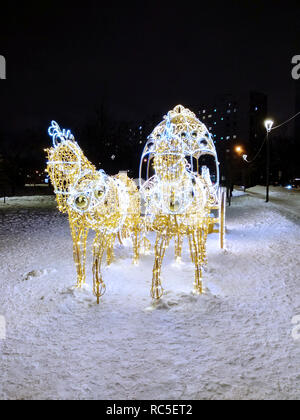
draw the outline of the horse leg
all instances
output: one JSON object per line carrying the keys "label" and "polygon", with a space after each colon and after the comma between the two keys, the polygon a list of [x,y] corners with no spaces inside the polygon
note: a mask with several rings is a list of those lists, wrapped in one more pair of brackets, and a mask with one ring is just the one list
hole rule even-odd
{"label": "horse leg", "polygon": [[113,261],[115,256],[114,255],[114,246],[116,235],[111,235],[111,236],[108,243],[107,249],[107,253],[106,257],[107,265],[109,266]]}
{"label": "horse leg", "polygon": [[120,245],[123,245],[122,239],[120,231],[119,230],[118,234],[117,234]]}
{"label": "horse leg", "polygon": [[155,246],[155,260],[153,270],[152,286],[151,291],[151,295],[153,299],[159,299],[162,297],[163,293],[163,289],[161,283],[161,269],[163,260],[168,243],[167,237],[158,233],[157,236]]}
{"label": "horse leg", "polygon": [[175,255],[176,261],[180,262],[182,254],[182,251],[183,237],[179,232],[178,234],[175,238]]}
{"label": "horse leg", "polygon": [[203,237],[200,231],[200,235],[198,231],[198,229],[196,232],[194,230],[191,234],[191,245],[192,249],[193,261],[195,265],[195,273],[194,290],[196,294],[202,294],[203,292],[203,288],[202,277],[203,275],[202,270],[203,264],[202,257],[203,259],[202,248],[202,243]]}
{"label": "horse leg", "polygon": [[194,251],[193,242],[192,234],[190,233],[188,233],[189,248],[190,250],[191,261],[194,263],[195,259]]}
{"label": "horse leg", "polygon": [[133,264],[138,264],[139,258],[139,254],[140,238],[140,234],[139,229],[137,225],[134,226],[133,239]]}
{"label": "horse leg", "polygon": [[69,218],[70,222],[71,233],[73,241],[73,255],[77,273],[77,282],[76,287],[81,288],[85,284],[86,276],[85,268],[86,262],[86,245],[88,233],[89,229],[82,222],[79,226],[72,222],[71,223],[71,218]]}
{"label": "horse leg", "polygon": [[97,299],[97,304],[99,304],[101,296],[105,293],[106,287],[103,281],[102,276],[101,267],[102,261],[106,246],[107,240],[109,239],[107,235],[100,233],[96,233],[93,246],[93,292]]}

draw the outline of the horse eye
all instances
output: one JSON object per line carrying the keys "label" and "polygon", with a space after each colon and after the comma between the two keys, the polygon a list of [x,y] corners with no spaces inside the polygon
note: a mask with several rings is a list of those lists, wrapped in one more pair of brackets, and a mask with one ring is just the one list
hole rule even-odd
{"label": "horse eye", "polygon": [[75,204],[78,209],[82,210],[86,210],[88,208],[89,202],[89,201],[86,195],[82,194],[82,195],[77,196],[75,200]]}

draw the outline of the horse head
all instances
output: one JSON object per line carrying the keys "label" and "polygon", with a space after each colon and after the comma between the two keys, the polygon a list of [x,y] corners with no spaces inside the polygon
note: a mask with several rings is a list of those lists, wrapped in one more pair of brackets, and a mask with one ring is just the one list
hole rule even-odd
{"label": "horse head", "polygon": [[48,130],[48,134],[52,137],[53,147],[45,151],[48,153],[47,171],[53,185],[60,211],[64,212],[67,211],[67,201],[71,188],[76,185],[84,172],[93,170],[93,165],[87,160],[71,132],[65,129],[61,130],[58,124],[53,120]]}

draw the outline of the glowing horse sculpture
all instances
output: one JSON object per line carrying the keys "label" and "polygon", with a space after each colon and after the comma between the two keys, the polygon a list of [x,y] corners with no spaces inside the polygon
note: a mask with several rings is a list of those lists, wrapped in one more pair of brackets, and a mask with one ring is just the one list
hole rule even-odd
{"label": "glowing horse sculpture", "polygon": [[[203,292],[202,281],[202,273],[203,267],[206,263],[206,240],[212,221],[210,215],[211,209],[218,205],[219,189],[219,169],[215,147],[211,136],[204,124],[200,122],[192,112],[179,105],[172,110],[154,130],[150,136],[141,158],[140,171],[140,179],[142,179],[143,165],[147,161],[146,174],[146,182],[140,186],[141,193],[145,201],[146,211],[146,217],[153,230],[157,232],[151,294],[153,298],[158,299],[163,295],[163,289],[161,283],[161,268],[166,249],[171,239],[175,237],[175,256],[180,259],[184,235],[188,236],[191,258],[195,266],[195,291],[200,294]],[[206,154],[213,155],[216,159],[217,182],[214,186],[211,181],[208,169],[203,168],[202,173],[199,173],[199,160],[201,156]],[[154,175],[150,177],[150,169],[154,170]]]}
{"label": "glowing horse sculpture", "polygon": [[[104,254],[107,250],[107,263],[111,262],[113,255],[113,248],[116,236],[125,224],[130,231],[132,224],[137,230],[140,214],[139,201],[134,193],[138,193],[134,183],[125,175],[122,180],[117,177],[107,176],[102,170],[98,171],[86,158],[70,131],[61,130],[57,123],[53,121],[48,131],[53,140],[53,148],[47,149],[48,157],[47,171],[53,184],[59,211],[68,214],[73,242],[74,261],[77,269],[77,287],[82,287],[86,279],[85,269],[87,236],[90,229],[96,232],[93,244],[93,292],[97,298],[98,303],[106,288],[102,278],[101,267]],[[134,259],[138,259],[138,249],[134,248]],[[128,191],[128,185],[131,186],[131,196]],[[133,196],[135,201],[133,206],[131,202]],[[127,211],[131,208],[130,215]]]}

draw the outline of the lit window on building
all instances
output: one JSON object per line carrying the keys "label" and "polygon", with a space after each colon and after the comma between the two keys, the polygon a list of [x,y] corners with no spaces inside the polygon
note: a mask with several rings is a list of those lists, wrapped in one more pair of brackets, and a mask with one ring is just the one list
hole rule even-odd
{"label": "lit window on building", "polygon": [[212,117],[211,113],[209,116],[208,114],[208,118],[212,118]]}

